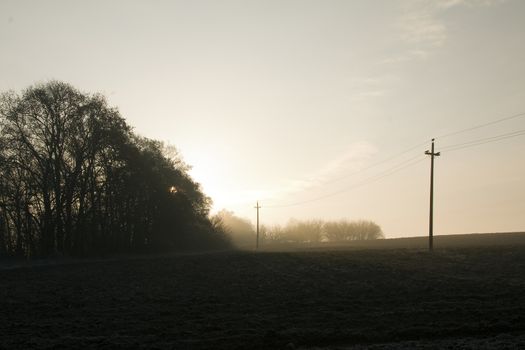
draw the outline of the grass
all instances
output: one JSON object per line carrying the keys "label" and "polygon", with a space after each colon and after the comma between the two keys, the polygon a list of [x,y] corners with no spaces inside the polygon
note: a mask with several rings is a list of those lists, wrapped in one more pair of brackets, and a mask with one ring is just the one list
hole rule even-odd
{"label": "grass", "polygon": [[421,248],[400,249],[397,242],[374,249],[307,249],[300,251],[260,252],[230,252],[68,262],[63,264],[11,267],[0,270],[0,348],[13,349],[42,348],[93,349],[108,348],[200,349],[327,348],[426,348],[439,347],[487,348],[520,347],[525,343],[525,235],[508,234],[483,238],[499,244],[481,244],[472,235],[470,244],[445,244],[436,239],[436,251],[432,254]]}

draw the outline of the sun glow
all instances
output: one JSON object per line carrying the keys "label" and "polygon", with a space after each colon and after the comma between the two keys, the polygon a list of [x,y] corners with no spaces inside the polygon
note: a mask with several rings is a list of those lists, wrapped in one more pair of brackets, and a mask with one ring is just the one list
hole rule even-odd
{"label": "sun glow", "polygon": [[218,158],[217,156],[204,153],[196,153],[188,152],[185,157],[191,166],[190,174],[193,179],[200,184],[204,193],[213,199],[214,205],[213,204],[214,209],[221,208],[231,204],[229,200],[234,193],[229,193],[228,189],[232,186],[228,186],[228,172],[225,165],[227,163],[223,160]]}

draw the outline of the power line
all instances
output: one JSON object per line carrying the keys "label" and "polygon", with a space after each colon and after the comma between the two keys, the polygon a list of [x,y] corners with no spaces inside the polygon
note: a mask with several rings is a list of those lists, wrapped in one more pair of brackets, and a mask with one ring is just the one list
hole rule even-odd
{"label": "power line", "polygon": [[442,151],[450,152],[462,149],[489,143],[500,141],[506,139],[515,137],[525,135],[525,129],[522,129],[512,132],[498,135],[489,137],[482,138],[465,142],[442,147]]}
{"label": "power line", "polygon": [[[326,181],[322,181],[320,184],[326,185],[342,181],[350,177],[388,162],[397,158],[428,143],[428,139],[404,150],[389,157],[358,170],[350,173],[338,178]],[[521,117],[525,117],[525,112],[513,115],[502,118],[489,122],[471,127],[446,134],[440,136],[437,138],[444,138],[480,128],[503,122],[508,120],[515,119]],[[444,149],[448,147],[444,147]]]}
{"label": "power line", "polygon": [[[420,156],[422,155],[418,155],[415,157],[411,158],[396,165],[379,174],[370,177],[355,185],[321,196],[293,203],[280,205],[267,205],[266,208],[282,208],[296,206],[332,197],[352,190],[366,185],[392,175],[408,167],[412,166],[426,160]],[[416,161],[414,161],[416,158],[420,158]]]}
{"label": "power line", "polygon": [[488,126],[496,124],[513,119],[519,118],[521,117],[525,117],[525,112],[522,112],[517,114],[498,119],[493,121],[482,124],[467,128],[441,135],[435,138],[438,139],[445,138],[466,132],[474,130]]}
{"label": "power line", "polygon": [[346,179],[350,177],[363,172],[370,169],[382,164],[386,163],[401,156],[422,146],[426,144],[427,144],[428,141],[424,141],[408,148],[390,157],[389,157],[377,162],[363,168],[350,173],[336,179],[329,180],[327,181],[323,181],[322,184],[329,184],[341,181]]}
{"label": "power line", "polygon": [[[339,178],[327,181],[317,184],[318,185],[325,185],[335,183],[353,176],[380,165],[388,162],[412,151],[426,144],[429,141],[424,141],[408,148],[387,158],[372,164],[364,168],[358,170]],[[280,205],[266,206],[266,208],[279,208],[299,205],[305,203],[322,199],[333,196],[336,193],[331,193],[331,194],[310,200],[290,204]],[[419,154],[416,156],[408,159],[396,165],[377,175],[371,177],[368,179],[380,176],[386,172],[398,167],[419,157]],[[346,189],[342,191],[346,191]]]}
{"label": "power line", "polygon": [[[288,204],[280,205],[275,205],[265,206],[268,208],[282,208],[296,206],[332,197],[379,180],[389,176],[401,170],[414,165],[424,160],[424,158],[413,162],[419,155],[402,162],[394,166],[379,174],[372,176],[353,186],[321,196],[306,200]],[[525,129],[512,132],[451,145],[443,147],[441,151],[451,152],[488,143],[494,142],[518,136],[525,135]],[[429,142],[425,141],[406,149],[394,155],[339,178],[323,182],[322,184],[329,184],[340,181],[395,159]],[[444,138],[474,130],[525,116],[525,112],[513,115],[482,124],[441,135],[439,138]]]}
{"label": "power line", "polygon": [[[295,206],[312,202],[328,198],[347,192],[356,188],[361,187],[370,183],[391,175],[401,170],[416,164],[424,160],[422,159],[412,162],[414,159],[421,157],[418,155],[402,162],[377,175],[372,176],[360,183],[350,187],[318,197],[298,202],[282,205],[277,205],[267,206],[267,208],[281,208]],[[451,152],[470,147],[477,146],[482,144],[494,142],[514,137],[525,135],[525,129],[514,131],[514,132],[502,134],[490,137],[478,139],[462,143],[450,145],[442,148],[442,151]],[[366,168],[370,168],[385,162],[385,159]],[[388,159],[390,160],[413,149],[412,148]],[[350,175],[358,173],[356,172]]]}

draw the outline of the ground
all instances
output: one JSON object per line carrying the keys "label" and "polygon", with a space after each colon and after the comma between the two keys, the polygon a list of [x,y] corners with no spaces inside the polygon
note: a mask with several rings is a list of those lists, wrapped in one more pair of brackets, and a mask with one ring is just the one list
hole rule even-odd
{"label": "ground", "polygon": [[0,348],[5,349],[134,349],[377,349],[415,348],[420,349],[525,349],[525,244],[506,244],[500,239],[498,245],[438,246],[432,255],[421,248],[366,249],[307,250],[290,252],[229,252],[65,261],[59,263],[3,264],[0,270]]}

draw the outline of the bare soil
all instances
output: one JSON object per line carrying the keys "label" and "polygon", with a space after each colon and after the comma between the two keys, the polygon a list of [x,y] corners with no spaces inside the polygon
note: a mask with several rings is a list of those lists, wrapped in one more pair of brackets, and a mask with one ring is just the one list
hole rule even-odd
{"label": "bare soil", "polygon": [[422,249],[388,249],[314,250],[287,252],[230,252],[150,257],[67,261],[62,263],[5,265],[0,271],[0,349],[7,349],[313,349],[457,349],[525,349],[525,245],[514,237],[509,244],[474,246],[459,245],[437,248],[433,255]]}

